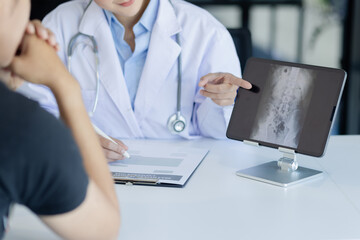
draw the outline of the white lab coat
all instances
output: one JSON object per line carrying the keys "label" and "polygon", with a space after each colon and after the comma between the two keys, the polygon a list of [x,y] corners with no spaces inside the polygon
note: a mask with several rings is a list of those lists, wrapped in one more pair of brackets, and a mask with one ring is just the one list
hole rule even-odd
{"label": "white lab coat", "polygon": [[[166,0],[160,0],[158,15],[152,33],[146,61],[140,81],[135,101],[135,108],[133,112],[126,84],[110,30],[102,9],[94,1],[81,18],[88,0],[76,0],[61,5],[48,15],[43,21],[44,25],[52,30],[56,36],[61,48],[59,55],[63,62],[67,65],[67,49],[69,41],[78,31],[95,37],[99,50],[101,84],[97,109],[91,120],[107,134],[118,139],[135,138],[153,138],[162,139],[181,138],[190,139],[197,136],[201,136],[217,138],[225,138],[226,129],[232,110],[232,106],[220,107],[211,100],[200,95],[198,84],[202,76],[214,72],[228,72],[237,76],[241,75],[240,65],[232,39],[226,28],[222,25],[206,11],[182,0],[173,0],[175,8]],[[71,65],[72,73],[81,85],[83,99],[86,107],[89,112],[94,104],[96,83],[94,54],[90,48],[82,43],[73,54]],[[181,110],[187,122],[187,127],[179,136],[171,134],[167,127],[168,118],[176,112],[177,99],[178,57],[182,52],[182,91]],[[54,97],[46,87],[30,85],[28,86],[37,93],[32,93],[44,108],[56,115],[58,110]],[[176,43],[175,35],[180,32],[181,46]]]}

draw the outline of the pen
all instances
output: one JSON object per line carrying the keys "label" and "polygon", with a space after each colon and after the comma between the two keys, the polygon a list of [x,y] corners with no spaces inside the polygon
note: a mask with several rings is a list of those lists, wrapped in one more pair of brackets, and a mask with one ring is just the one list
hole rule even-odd
{"label": "pen", "polygon": [[[118,145],[118,143],[116,142],[111,138],[107,135],[100,129],[94,124],[92,123],[94,129],[96,133],[105,138]],[[122,153],[124,157],[129,159],[130,158],[130,154],[126,151],[124,150]]]}

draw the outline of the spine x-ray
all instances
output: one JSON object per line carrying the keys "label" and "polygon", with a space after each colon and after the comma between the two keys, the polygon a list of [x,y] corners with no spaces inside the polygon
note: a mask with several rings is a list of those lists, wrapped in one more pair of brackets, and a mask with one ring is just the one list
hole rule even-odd
{"label": "spine x-ray", "polygon": [[293,148],[297,148],[309,105],[310,103],[314,87],[315,71],[307,69],[303,69],[295,67],[271,65],[269,76],[263,89],[261,89],[262,94],[259,106],[251,133],[250,138],[256,140],[272,143]]}

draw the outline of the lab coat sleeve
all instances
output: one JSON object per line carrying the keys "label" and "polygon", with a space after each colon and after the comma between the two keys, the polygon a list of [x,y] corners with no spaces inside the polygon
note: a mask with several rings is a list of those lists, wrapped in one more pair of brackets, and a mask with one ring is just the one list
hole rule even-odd
{"label": "lab coat sleeve", "polygon": [[[232,38],[229,32],[224,28],[219,28],[209,40],[199,71],[198,79],[209,73],[222,72],[230,73],[238,77],[241,77],[241,71],[240,64]],[[204,97],[199,93],[200,89],[199,87],[195,98],[194,119],[193,119],[196,123],[199,131],[202,136],[220,139],[226,139],[226,130],[232,113],[233,105],[223,107],[216,104],[209,98]]]}

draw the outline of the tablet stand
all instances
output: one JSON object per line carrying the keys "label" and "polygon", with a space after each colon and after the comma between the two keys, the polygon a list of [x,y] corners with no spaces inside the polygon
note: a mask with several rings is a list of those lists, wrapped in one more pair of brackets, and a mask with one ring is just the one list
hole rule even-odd
{"label": "tablet stand", "polygon": [[[283,148],[279,148],[279,150],[284,156],[277,161],[274,161],[263,164],[236,172],[237,175],[247,178],[275,185],[277,186],[286,187],[305,181],[321,175],[322,172],[315,170],[298,166],[298,163],[296,159],[296,154],[294,150],[290,149]],[[248,141],[244,141],[244,143],[256,146],[260,145],[257,143]]]}

